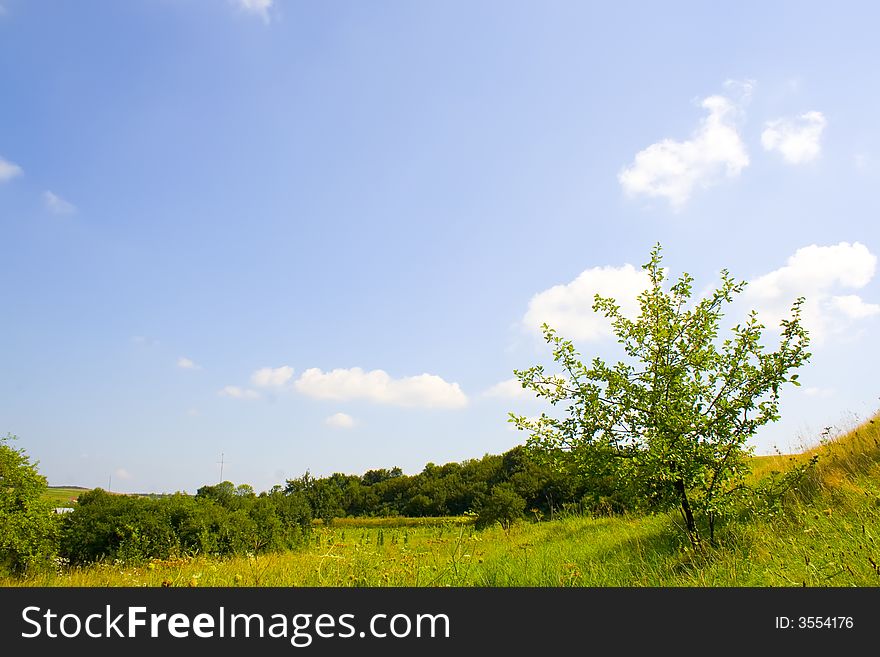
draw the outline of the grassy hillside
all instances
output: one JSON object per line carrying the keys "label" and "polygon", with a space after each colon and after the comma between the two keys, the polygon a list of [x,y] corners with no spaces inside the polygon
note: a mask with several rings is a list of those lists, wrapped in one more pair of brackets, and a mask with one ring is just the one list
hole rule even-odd
{"label": "grassy hillside", "polygon": [[44,492],[43,497],[55,507],[61,507],[74,506],[75,502],[79,495],[90,490],[86,488],[71,486],[51,486]]}
{"label": "grassy hillside", "polygon": [[[75,486],[49,486],[43,493],[42,497],[54,507],[71,507],[75,506],[77,500],[80,495],[93,489]],[[120,493],[108,492],[113,495],[131,495],[139,497],[153,497],[153,498],[166,496],[168,494],[144,493]]]}
{"label": "grassy hillside", "polygon": [[726,527],[722,545],[703,556],[691,553],[673,514],[644,517],[587,518],[570,517],[542,523],[521,522],[505,533],[500,527],[481,532],[453,518],[434,526],[400,526],[347,522],[331,527],[316,527],[308,547],[292,553],[222,560],[201,557],[151,563],[136,567],[106,564],[25,581],[0,581],[2,585],[147,586],[583,586],[880,586],[880,418],[874,418],[850,433],[798,456],[766,457],[756,462],[755,478],[765,478],[818,454],[819,460],[794,493],[789,495],[783,512],[769,519],[742,518]]}

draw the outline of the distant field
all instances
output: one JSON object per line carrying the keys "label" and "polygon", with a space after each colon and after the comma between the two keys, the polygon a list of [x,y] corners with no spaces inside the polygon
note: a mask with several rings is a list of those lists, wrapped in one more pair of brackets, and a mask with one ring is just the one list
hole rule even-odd
{"label": "distant field", "polygon": [[[43,494],[43,498],[55,507],[75,507],[76,501],[80,495],[93,489],[83,487],[71,486],[49,486]],[[140,493],[116,493],[110,492],[110,494],[120,494],[131,495],[141,497],[162,497],[168,494]]]}
{"label": "distant field", "polygon": [[75,502],[79,495],[90,490],[84,487],[66,486],[51,486],[44,492],[44,498],[48,501],[55,507],[71,507],[75,505]]}

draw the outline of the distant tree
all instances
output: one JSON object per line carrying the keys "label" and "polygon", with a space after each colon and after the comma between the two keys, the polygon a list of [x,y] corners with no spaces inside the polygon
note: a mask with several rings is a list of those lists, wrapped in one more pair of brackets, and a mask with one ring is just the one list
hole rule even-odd
{"label": "distant tree", "polygon": [[288,480],[284,491],[288,494],[302,494],[311,507],[313,517],[322,519],[325,524],[330,525],[335,517],[339,517],[345,513],[342,507],[342,493],[339,487],[335,482],[339,479],[335,474],[333,479],[327,478],[316,479],[307,470],[300,478]]}
{"label": "distant tree", "polygon": [[47,487],[46,479],[37,471],[37,462],[32,462],[23,449],[11,446],[15,436],[9,434],[0,438],[0,570],[17,574],[48,565],[57,552],[57,520],[50,505],[43,500],[42,496]]}
{"label": "distant tree", "polygon": [[521,518],[525,509],[526,502],[521,496],[517,494],[512,485],[508,483],[502,483],[493,487],[489,494],[480,503],[476,524],[477,528],[485,528],[497,522],[507,531],[513,522]]}
{"label": "distant tree", "polygon": [[236,486],[231,482],[227,480],[214,485],[205,485],[199,488],[196,493],[196,497],[211,499],[219,503],[224,506],[231,506],[236,495]]}
{"label": "distant tree", "polygon": [[255,496],[255,492],[252,486],[248,484],[240,484],[235,488],[234,495],[237,497],[244,497],[246,498]]}
{"label": "distant tree", "polygon": [[716,522],[730,512],[747,490],[744,478],[749,469],[747,440],[764,424],[778,419],[779,388],[785,383],[799,384],[793,371],[809,360],[807,331],[800,324],[803,297],[793,303],[790,319],[781,321],[781,335],[777,351],[766,351],[761,341],[763,327],[754,311],[721,342],[717,339],[724,306],[746,287],[722,269],[720,287],[691,303],[693,278],[685,273],[667,290],[663,287],[667,272],[661,267],[661,248],[657,244],[644,268],[650,285],[638,298],[640,311],[637,319],[626,318],[616,300],[596,295],[593,309],[609,319],[626,358],[612,366],[597,357],[585,365],[572,344],[545,323],[542,330],[562,371],[550,376],[541,365],[514,372],[523,385],[554,405],[565,405],[565,418],[542,415],[538,420],[510,414],[517,427],[531,432],[526,445],[551,462],[572,464],[599,481],[608,478],[652,508],[679,508],[688,537],[695,548],[701,547],[700,518],[708,527],[710,541],[714,543]]}
{"label": "distant tree", "polygon": [[392,478],[399,477],[403,475],[402,469],[398,467],[394,467],[389,470],[384,468],[366,471],[361,478],[361,483],[364,485],[369,486],[377,484]]}

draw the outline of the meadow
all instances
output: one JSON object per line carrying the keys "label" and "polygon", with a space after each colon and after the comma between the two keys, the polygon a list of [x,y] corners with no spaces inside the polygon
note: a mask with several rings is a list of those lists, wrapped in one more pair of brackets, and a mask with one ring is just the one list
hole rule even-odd
{"label": "meadow", "polygon": [[139,564],[107,563],[40,574],[24,579],[1,579],[2,586],[429,586],[526,587],[815,586],[880,586],[880,419],[874,418],[845,435],[796,456],[763,457],[755,462],[754,476],[757,481],[818,454],[819,459],[776,515],[760,517],[745,515],[726,524],[719,545],[699,555],[689,547],[676,514],[600,517],[569,515],[541,521],[524,519],[507,530],[497,526],[477,531],[470,518],[341,518],[327,526],[317,523],[305,547],[282,553],[240,556],[223,559],[201,556],[151,561]]}
{"label": "meadow", "polygon": [[70,507],[74,506],[75,502],[79,495],[89,489],[81,487],[67,486],[52,486],[47,488],[43,495],[44,499],[51,503],[53,507]]}

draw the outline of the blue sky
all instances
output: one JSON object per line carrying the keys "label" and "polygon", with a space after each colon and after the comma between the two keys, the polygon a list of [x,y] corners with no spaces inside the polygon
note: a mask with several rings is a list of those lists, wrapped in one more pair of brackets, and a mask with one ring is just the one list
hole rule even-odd
{"label": "blue sky", "polygon": [[615,357],[614,342],[588,308],[595,291],[626,299],[639,291],[639,267],[659,241],[672,276],[689,271],[699,287],[711,285],[722,267],[750,283],[738,310],[754,307],[773,323],[797,295],[806,295],[814,358],[783,396],[782,418],[753,441],[759,453],[813,443],[825,426],[842,427],[877,409],[880,231],[877,226],[880,159],[877,11],[867,3],[750,3],[735,9],[708,3],[286,2],[279,0],[155,0],[63,2],[0,0],[0,240],[4,260],[0,282],[0,431],[16,434],[52,485],[108,486],[121,491],[189,491],[218,480],[221,453],[225,478],[263,490],[303,473],[357,472],[396,465],[413,474],[426,465],[503,452],[526,439],[506,422],[508,411],[538,415],[544,408],[509,385],[513,369],[550,361],[535,326],[546,320],[574,339],[583,354]]}

